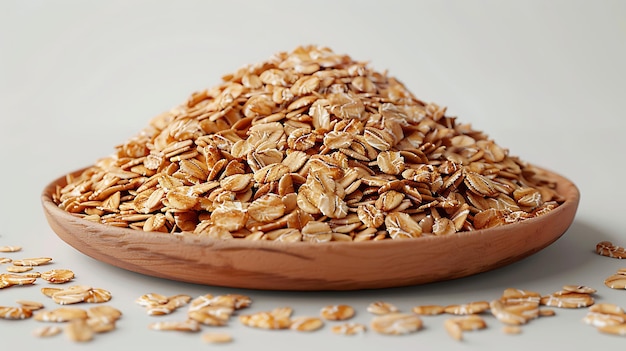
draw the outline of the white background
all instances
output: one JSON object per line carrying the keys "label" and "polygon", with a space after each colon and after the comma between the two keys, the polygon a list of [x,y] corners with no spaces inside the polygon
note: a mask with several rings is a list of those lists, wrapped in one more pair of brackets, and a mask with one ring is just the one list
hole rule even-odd
{"label": "white background", "polygon": [[[129,345],[152,350],[208,348],[197,334],[150,331],[146,326],[157,317],[150,317],[132,300],[148,291],[166,294],[245,293],[254,299],[253,312],[285,305],[293,307],[297,315],[315,314],[327,303],[348,303],[357,308],[356,322],[369,323],[366,305],[377,300],[392,302],[405,311],[418,304],[447,304],[494,299],[510,286],[548,294],[567,284],[583,284],[598,288],[597,300],[626,307],[626,292],[605,288],[603,280],[626,263],[596,255],[592,250],[600,239],[626,245],[624,229],[624,99],[626,95],[626,2],[620,1],[288,1],[0,1],[0,245],[22,245],[23,252],[3,255],[14,258],[49,256],[56,262],[49,268],[72,268],[77,274],[76,283],[109,289],[114,297],[109,304],[124,311],[116,332],[96,336],[89,349],[128,349]],[[48,228],[38,198],[45,185],[65,173],[89,165],[143,128],[150,118],[184,101],[191,92],[216,85],[225,73],[303,44],[320,44],[359,60],[369,60],[374,68],[399,78],[420,98],[447,106],[449,113],[487,133],[517,156],[566,176],[579,186],[582,196],[575,222],[559,241],[534,256],[498,270],[458,280],[405,288],[372,291],[292,293],[242,290],[185,284],[143,276],[100,263],[67,246]],[[495,349],[523,350],[552,347],[580,350],[602,346],[623,348],[625,338],[603,335],[581,322],[586,310],[557,310],[557,316],[533,321],[517,336],[503,335],[498,321],[486,315],[488,330],[466,334],[463,344],[448,338],[442,324],[445,317],[424,317],[425,330],[406,337],[385,337],[369,332],[359,338],[332,335],[330,325],[312,334],[260,331],[241,326],[235,319],[223,330],[233,334],[235,342],[222,348],[242,350],[286,350],[351,349],[372,350]],[[0,343],[3,349],[84,349],[61,336],[43,341],[30,336],[38,321],[0,321]],[[48,309],[56,307],[39,292],[42,282],[35,287],[16,287],[0,290],[0,307],[25,298],[45,302]],[[169,319],[183,319],[183,310]]]}

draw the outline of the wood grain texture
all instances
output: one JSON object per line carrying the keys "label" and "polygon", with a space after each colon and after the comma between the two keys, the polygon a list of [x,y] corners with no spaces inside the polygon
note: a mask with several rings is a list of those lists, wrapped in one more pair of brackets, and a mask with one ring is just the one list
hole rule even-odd
{"label": "wood grain texture", "polygon": [[567,199],[561,206],[546,215],[514,224],[487,229],[438,237],[426,237],[399,241],[389,240],[370,242],[287,243],[266,241],[220,240],[199,237],[189,234],[175,235],[164,233],[151,233],[93,223],[71,215],[52,202],[51,195],[57,184],[65,185],[65,177],[59,178],[46,187],[42,195],[43,208],[50,226],[61,239],[81,252],[100,261],[132,271],[152,276],[193,283],[219,286],[271,290],[349,290],[383,288],[414,285],[463,277],[495,269],[522,259],[548,246],[564,234],[574,219],[580,196],[578,189],[572,182],[557,174],[546,171],[558,184],[557,191]]}

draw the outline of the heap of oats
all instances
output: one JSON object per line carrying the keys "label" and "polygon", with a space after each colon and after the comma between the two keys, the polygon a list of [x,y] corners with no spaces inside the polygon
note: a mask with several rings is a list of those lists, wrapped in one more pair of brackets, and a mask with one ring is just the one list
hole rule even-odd
{"label": "heap of oats", "polygon": [[513,223],[547,213],[563,201],[541,171],[514,157],[483,134],[445,114],[445,108],[418,100],[399,81],[350,58],[320,47],[300,47],[289,53],[280,53],[265,62],[245,67],[224,77],[220,85],[191,95],[187,102],[153,119],[148,127],[116,149],[116,153],[75,176],[67,175],[68,185],[57,190],[54,200],[64,210],[94,222],[146,231],[185,232],[222,239],[243,238],[251,240],[306,241],[315,242],[414,238],[429,235],[443,235]]}

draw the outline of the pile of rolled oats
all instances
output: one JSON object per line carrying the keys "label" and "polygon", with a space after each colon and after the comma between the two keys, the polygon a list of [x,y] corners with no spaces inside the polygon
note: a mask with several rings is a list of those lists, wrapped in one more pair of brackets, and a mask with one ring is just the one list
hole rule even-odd
{"label": "pile of rolled oats", "polygon": [[325,47],[297,47],[293,52],[277,54],[267,61],[244,67],[226,76],[218,86],[192,94],[187,102],[153,119],[147,128],[117,148],[117,152],[75,176],[67,175],[67,185],[57,189],[52,199],[64,210],[94,222],[146,231],[185,232],[222,239],[241,238],[261,240],[325,242],[413,238],[428,235],[440,235],[493,227],[541,215],[555,208],[564,199],[555,192],[555,185],[540,170],[514,157],[483,134],[445,114],[446,109],[417,99],[397,80]]}

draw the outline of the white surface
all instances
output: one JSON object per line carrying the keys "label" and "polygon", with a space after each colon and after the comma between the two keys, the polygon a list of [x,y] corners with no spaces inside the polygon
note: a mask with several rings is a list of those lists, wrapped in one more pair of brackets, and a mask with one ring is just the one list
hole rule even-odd
{"label": "white surface", "polygon": [[[254,298],[253,312],[286,305],[293,307],[297,315],[315,314],[326,304],[349,303],[359,310],[355,321],[368,323],[367,303],[378,300],[392,302],[405,311],[418,304],[450,304],[497,298],[505,287],[518,287],[548,294],[567,284],[585,284],[598,289],[597,301],[616,303],[626,308],[626,292],[605,288],[603,280],[626,263],[596,255],[592,250],[600,239],[626,245],[623,222],[624,175],[624,100],[626,89],[626,3],[621,1],[471,1],[415,2],[401,1],[249,1],[210,2],[114,1],[0,1],[0,185],[0,245],[23,245],[25,250],[7,257],[51,256],[56,263],[46,268],[72,268],[77,274],[77,283],[110,289],[114,297],[109,304],[124,311],[117,332],[98,336],[87,347],[104,350],[138,347],[148,350],[192,349],[205,347],[199,335],[149,331],[146,325],[159,319],[147,316],[133,300],[146,292],[198,295],[208,293],[242,292]],[[459,280],[414,287],[374,291],[297,293],[250,291],[185,284],[143,276],[97,262],[66,245],[48,227],[40,207],[39,193],[50,180],[113,152],[113,147],[139,131],[151,117],[184,101],[191,92],[217,84],[221,75],[301,44],[322,44],[361,60],[370,60],[373,67],[400,78],[418,97],[444,105],[462,121],[469,122],[524,159],[563,174],[578,185],[583,196],[575,222],[559,241],[536,255],[499,270]],[[579,350],[602,346],[623,348],[624,338],[603,335],[581,322],[586,310],[558,310],[555,317],[534,320],[517,336],[503,335],[498,321],[488,316],[489,330],[467,333],[462,344],[447,337],[442,324],[445,317],[424,317],[425,330],[406,337],[385,337],[369,332],[360,337],[340,337],[330,333],[331,322],[322,330],[311,334],[260,331],[242,327],[236,319],[225,330],[237,340],[223,349],[250,350],[386,349],[403,350],[463,349],[514,350],[555,347]],[[41,341],[30,336],[38,321],[0,321],[1,349],[84,349],[61,336]],[[47,308],[56,307],[38,291],[45,281],[34,287],[16,287],[0,290],[0,305],[10,305],[23,298],[45,302]],[[184,318],[181,311],[163,320]]]}

